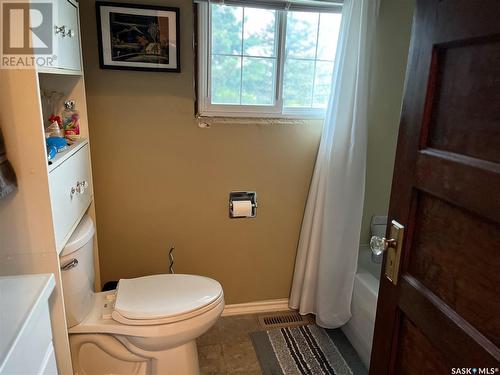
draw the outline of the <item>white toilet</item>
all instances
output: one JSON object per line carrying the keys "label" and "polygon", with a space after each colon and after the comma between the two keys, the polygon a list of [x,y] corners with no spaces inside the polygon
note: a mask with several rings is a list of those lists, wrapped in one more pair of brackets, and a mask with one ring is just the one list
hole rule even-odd
{"label": "white toilet", "polygon": [[60,255],[65,306],[68,326],[74,374],[85,375],[112,374],[180,374],[199,374],[196,339],[214,325],[224,309],[224,299],[221,285],[216,281],[202,276],[175,274],[165,274],[120,280],[117,289],[109,292],[94,293],[93,245],[94,225],[90,217],[85,216],[78,226]]}

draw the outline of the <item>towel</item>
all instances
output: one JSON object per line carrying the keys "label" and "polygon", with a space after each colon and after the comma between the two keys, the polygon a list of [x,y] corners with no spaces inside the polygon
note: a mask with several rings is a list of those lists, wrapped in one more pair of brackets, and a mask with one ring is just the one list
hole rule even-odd
{"label": "towel", "polygon": [[0,132],[0,200],[12,192],[17,188],[17,181],[15,173],[11,165],[6,157],[5,148],[2,135]]}

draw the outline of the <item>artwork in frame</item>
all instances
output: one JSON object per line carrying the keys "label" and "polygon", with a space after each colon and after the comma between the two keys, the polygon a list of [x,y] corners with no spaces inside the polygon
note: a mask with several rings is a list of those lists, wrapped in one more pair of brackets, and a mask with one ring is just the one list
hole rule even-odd
{"label": "artwork in frame", "polygon": [[179,8],[128,4],[109,2],[96,2],[100,67],[104,69],[117,69],[155,71],[180,72],[179,13]]}

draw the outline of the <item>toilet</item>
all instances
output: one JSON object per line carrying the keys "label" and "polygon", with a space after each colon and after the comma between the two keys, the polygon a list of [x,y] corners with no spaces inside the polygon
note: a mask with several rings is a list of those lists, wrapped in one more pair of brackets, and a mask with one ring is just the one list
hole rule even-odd
{"label": "toilet", "polygon": [[222,287],[217,281],[203,276],[176,274],[164,274],[120,280],[116,290],[94,293],[93,238],[95,231],[92,218],[84,216],[60,255],[61,268],[66,315],[74,373],[81,375],[116,374],[136,375],[157,374],[199,374],[196,339],[214,325],[224,309],[224,299]]}

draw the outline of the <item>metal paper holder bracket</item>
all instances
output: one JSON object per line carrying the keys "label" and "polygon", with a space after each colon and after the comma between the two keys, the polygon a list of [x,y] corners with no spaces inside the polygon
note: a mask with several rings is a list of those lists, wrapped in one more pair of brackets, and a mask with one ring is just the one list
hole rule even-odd
{"label": "metal paper holder bracket", "polygon": [[[254,218],[256,215],[257,202],[256,198],[257,196],[256,192],[238,191],[240,192],[230,192],[229,197],[229,217],[232,218]],[[251,202],[252,206],[252,212],[251,216],[245,217],[237,217],[233,216],[233,201],[247,201],[247,200]]]}

